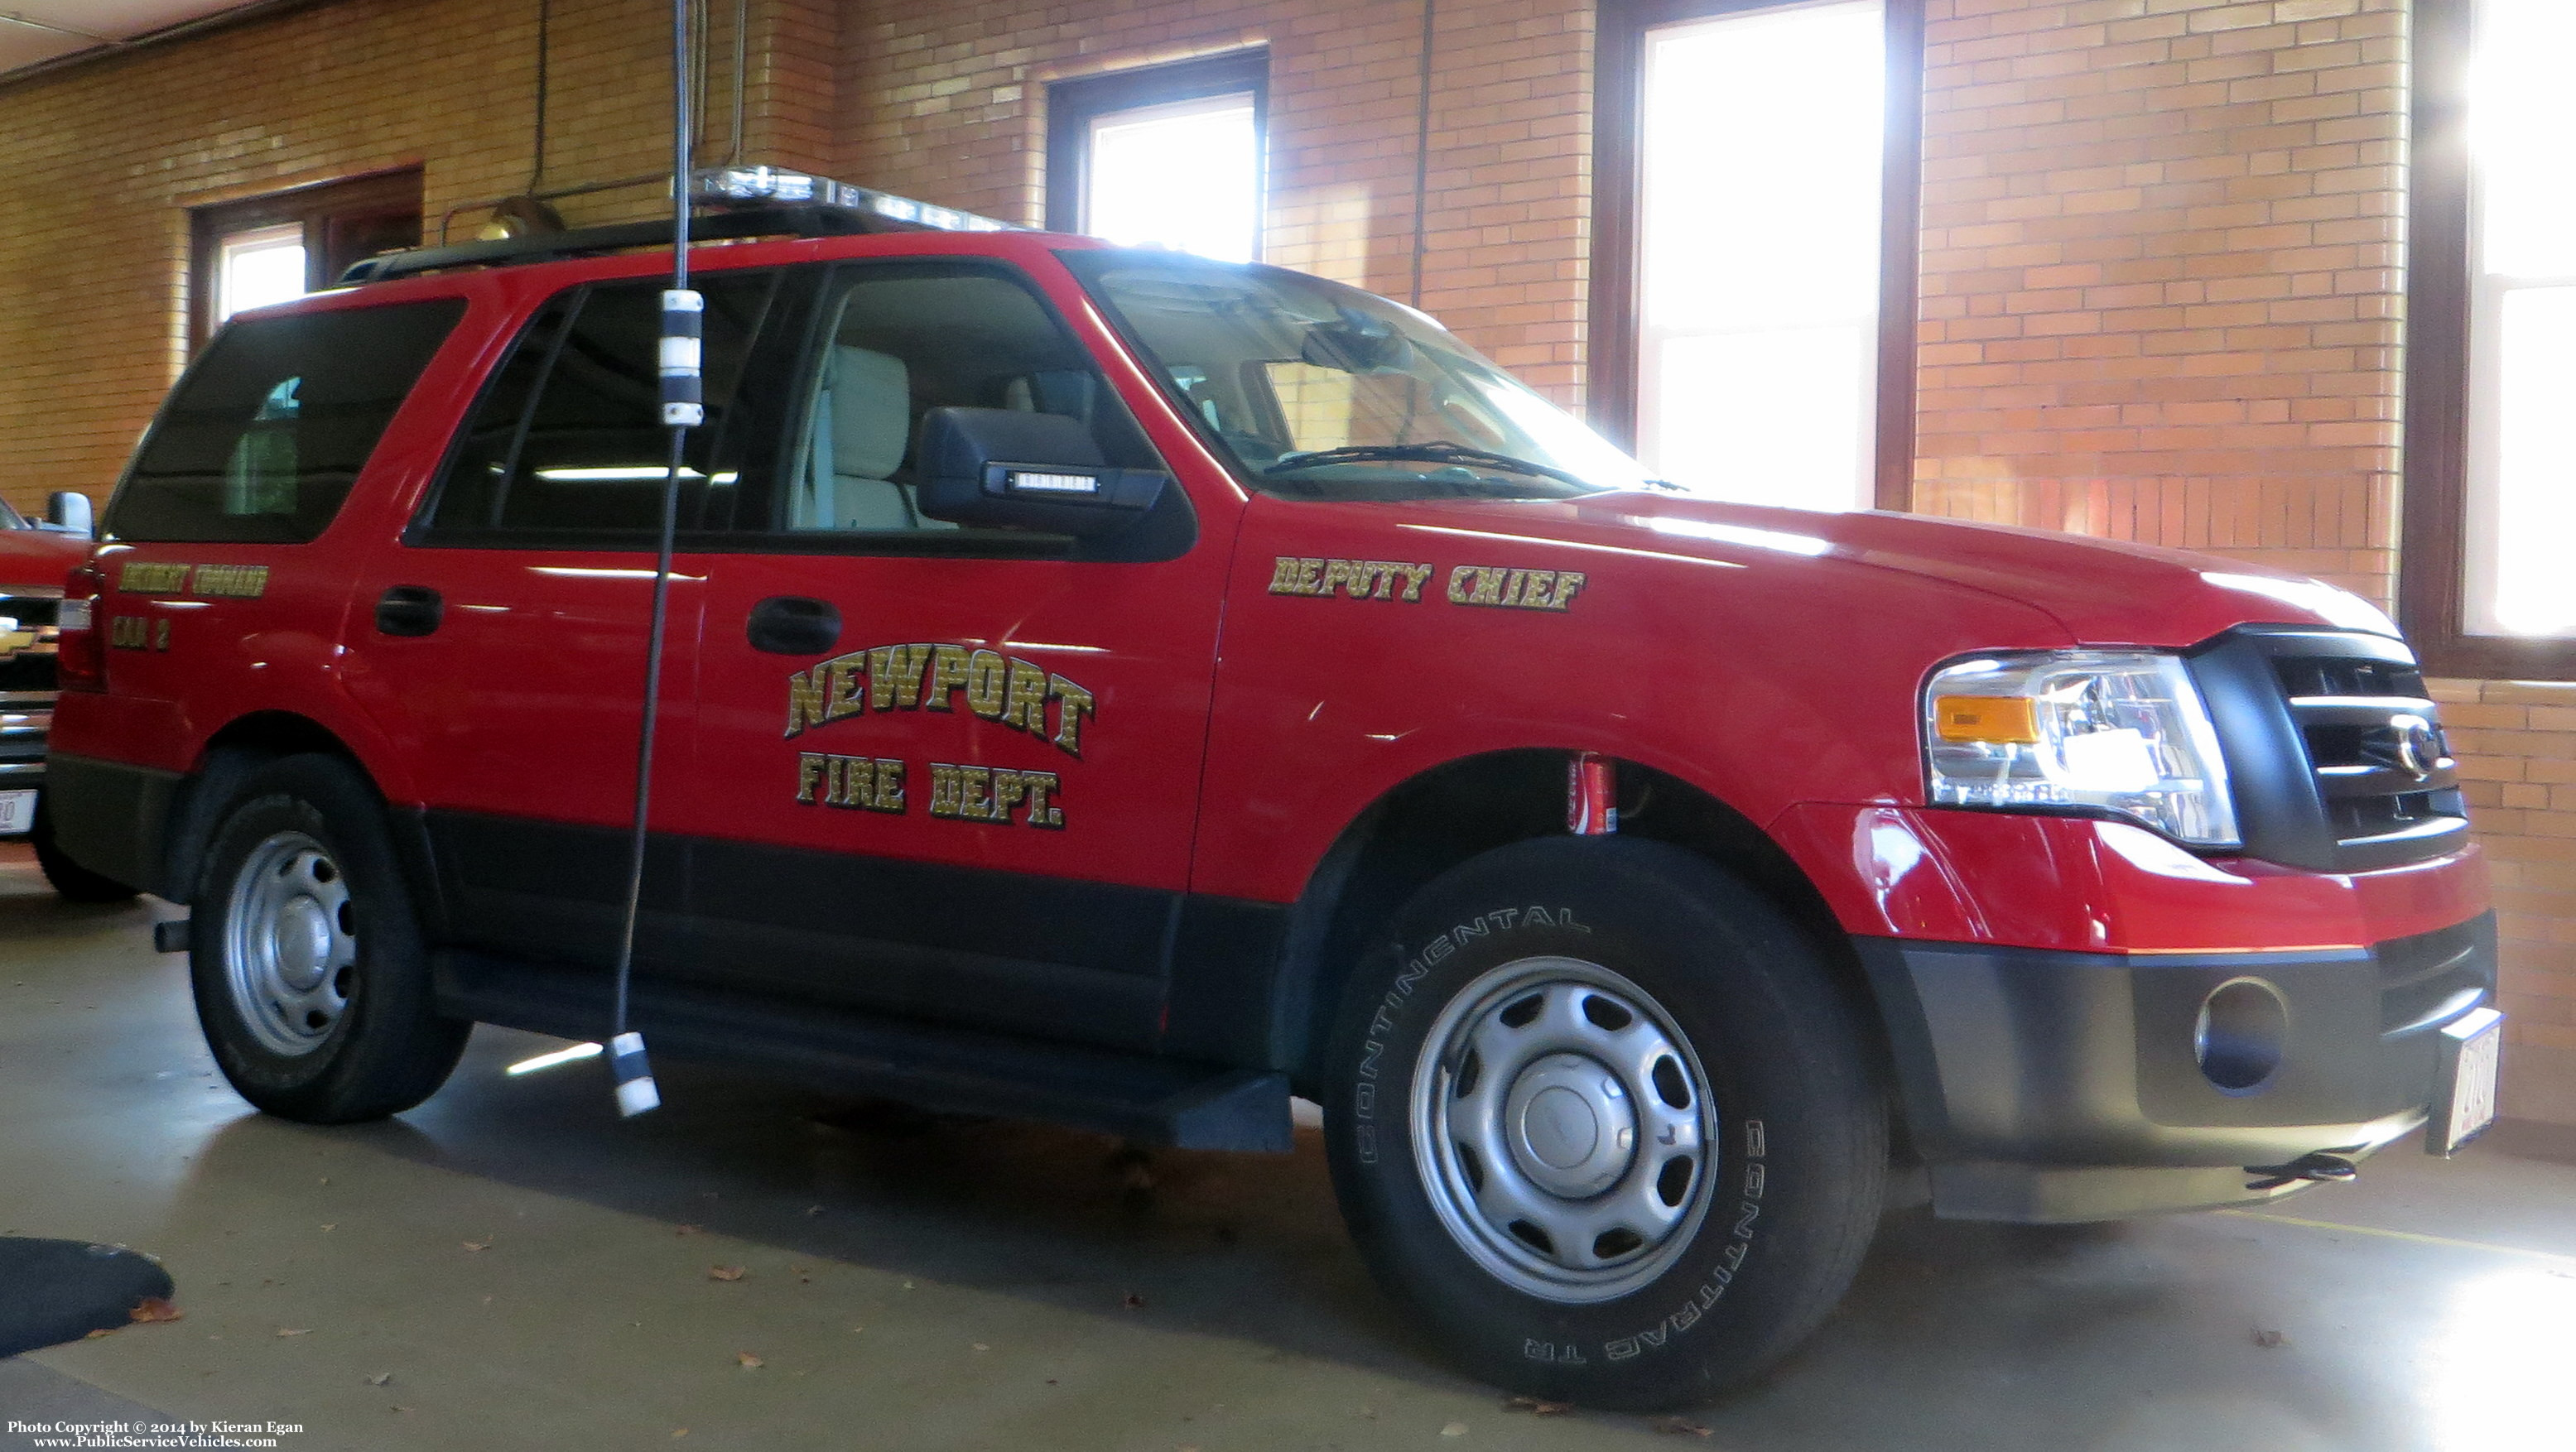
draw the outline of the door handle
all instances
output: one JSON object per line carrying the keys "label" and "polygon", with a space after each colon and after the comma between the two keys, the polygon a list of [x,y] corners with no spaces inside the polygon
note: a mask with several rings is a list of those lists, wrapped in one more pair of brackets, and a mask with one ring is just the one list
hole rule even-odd
{"label": "door handle", "polygon": [[388,636],[417,637],[430,635],[438,629],[443,619],[443,599],[435,589],[417,586],[395,586],[387,589],[377,603],[375,617],[376,629]]}
{"label": "door handle", "polygon": [[831,652],[841,636],[842,620],[838,608],[829,602],[805,597],[779,596],[763,599],[754,606],[745,625],[749,644],[758,651],[791,656],[814,656]]}

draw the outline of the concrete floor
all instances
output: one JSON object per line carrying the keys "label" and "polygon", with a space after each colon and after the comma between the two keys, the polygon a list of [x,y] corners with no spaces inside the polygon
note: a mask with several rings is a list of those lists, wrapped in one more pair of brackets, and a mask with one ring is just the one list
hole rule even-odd
{"label": "concrete floor", "polygon": [[[5,1421],[144,1416],[294,1424],[286,1449],[644,1448],[837,1449],[1565,1449],[1668,1445],[1647,1419],[1583,1413],[1539,1420],[1444,1368],[1367,1280],[1341,1232],[1311,1131],[1290,1158],[1162,1155],[1139,1191],[1095,1136],[1015,1124],[921,1125],[700,1065],[661,1064],[665,1112],[620,1124],[597,1064],[512,1080],[500,1068],[552,1042],[486,1028],[446,1091],[401,1121],[327,1132],[257,1117],[214,1074],[191,1019],[181,958],[152,954],[143,924],[162,908],[80,909],[53,900],[23,856],[0,856],[0,1231],[125,1242],[164,1257],[187,1316],[0,1364],[0,1449],[27,1445]],[[2068,1232],[1962,1225],[1893,1213],[1855,1292],[1814,1343],[1764,1388],[1689,1415],[1716,1448],[2108,1452],[2260,1446],[2271,1452],[2576,1449],[2576,1133],[2510,1125],[2457,1163],[2391,1153],[2361,1178],[2255,1214],[2208,1214]]]}

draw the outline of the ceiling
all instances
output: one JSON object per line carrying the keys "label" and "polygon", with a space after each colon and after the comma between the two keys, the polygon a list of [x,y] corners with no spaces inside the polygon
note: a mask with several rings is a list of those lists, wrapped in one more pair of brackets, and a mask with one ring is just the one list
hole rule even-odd
{"label": "ceiling", "polygon": [[46,61],[131,40],[182,23],[245,7],[258,0],[0,0],[0,76]]}

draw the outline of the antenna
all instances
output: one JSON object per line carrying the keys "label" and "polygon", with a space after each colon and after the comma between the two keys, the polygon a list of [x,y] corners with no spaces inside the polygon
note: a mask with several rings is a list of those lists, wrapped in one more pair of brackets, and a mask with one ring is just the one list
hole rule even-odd
{"label": "antenna", "polygon": [[669,459],[662,496],[640,727],[628,878],[614,980],[610,1059],[620,1114],[630,1117],[658,1108],[660,1101],[640,1033],[629,1028],[630,984],[646,857],[653,765],[679,494],[689,429],[704,423],[701,377],[703,297],[689,287],[692,155],[688,0],[673,0],[673,261],[671,287],[663,292],[658,364],[662,418],[669,431]]}

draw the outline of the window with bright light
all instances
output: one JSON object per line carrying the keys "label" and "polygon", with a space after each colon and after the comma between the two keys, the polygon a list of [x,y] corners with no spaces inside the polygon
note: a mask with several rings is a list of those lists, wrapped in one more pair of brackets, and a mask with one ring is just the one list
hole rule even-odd
{"label": "window with bright light", "polygon": [[2565,58],[2576,49],[2576,7],[2565,0],[2480,0],[2475,17],[2477,40],[2469,87],[2471,179],[2469,457],[2466,497],[2464,625],[2469,634],[2576,639],[2576,574],[2567,565],[2568,542],[2576,537],[2576,190],[2569,181],[2570,138],[2576,138],[2576,90],[2565,81]]}
{"label": "window with bright light", "polygon": [[1701,492],[1741,501],[1839,511],[1872,502],[1885,162],[1886,18],[1883,0],[1838,0],[1737,13],[1654,28],[1644,34],[1638,163],[1637,444],[1650,471]]}
{"label": "window with bright light", "polygon": [[214,322],[220,324],[239,312],[297,298],[306,294],[307,257],[302,224],[286,224],[236,231],[218,239]]}
{"label": "window with bright light", "polygon": [[1257,257],[1262,218],[1263,118],[1266,58],[1257,52],[1057,83],[1050,91],[1049,225],[1130,245],[1165,248],[1226,261],[1248,261]]}

